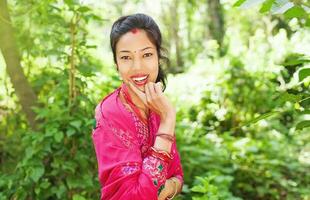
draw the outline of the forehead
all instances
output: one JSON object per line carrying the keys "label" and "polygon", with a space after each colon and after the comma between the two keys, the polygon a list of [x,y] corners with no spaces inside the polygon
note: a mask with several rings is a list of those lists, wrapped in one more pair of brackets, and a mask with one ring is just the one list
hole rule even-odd
{"label": "forehead", "polygon": [[146,47],[151,47],[155,48],[155,46],[148,37],[146,31],[139,29],[134,30],[136,31],[130,31],[121,36],[119,40],[116,45],[116,49],[117,51],[126,50],[131,51],[135,51],[139,49],[142,49]]}

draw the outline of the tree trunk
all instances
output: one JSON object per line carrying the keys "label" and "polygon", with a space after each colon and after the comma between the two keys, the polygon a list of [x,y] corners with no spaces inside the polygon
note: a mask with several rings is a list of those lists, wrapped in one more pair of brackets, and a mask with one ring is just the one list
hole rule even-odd
{"label": "tree trunk", "polygon": [[217,41],[221,48],[223,47],[223,43],[224,33],[225,32],[224,27],[224,21],[222,7],[220,3],[220,0],[207,0],[208,8],[208,15],[209,21],[208,25],[209,29],[209,34],[210,32],[211,37]]}
{"label": "tree trunk", "polygon": [[184,71],[184,62],[181,54],[182,50],[182,46],[180,37],[179,35],[180,29],[179,24],[180,26],[180,21],[178,11],[179,6],[179,2],[178,0],[174,0],[170,9],[171,9],[172,24],[171,25],[173,38],[175,43],[176,62],[177,67],[176,65],[174,68],[173,73],[180,73]]}
{"label": "tree trunk", "polygon": [[16,42],[14,36],[14,32],[10,18],[9,14],[8,7],[6,0],[0,0],[0,49],[2,53],[7,66],[6,69],[15,90],[15,92],[21,104],[23,112],[24,112],[29,123],[32,128],[35,128],[36,124],[35,119],[35,113],[31,108],[37,104],[37,98],[32,88],[26,78],[20,63],[20,58]]}

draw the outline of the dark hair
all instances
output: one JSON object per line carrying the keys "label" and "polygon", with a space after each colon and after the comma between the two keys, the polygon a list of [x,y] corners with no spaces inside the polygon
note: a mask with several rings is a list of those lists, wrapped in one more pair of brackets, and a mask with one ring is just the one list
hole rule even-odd
{"label": "dark hair", "polygon": [[117,65],[116,52],[116,45],[122,35],[123,35],[135,28],[142,29],[146,31],[147,35],[150,40],[156,47],[157,52],[159,59],[159,68],[157,77],[156,82],[161,82],[165,91],[166,86],[166,75],[163,70],[161,64],[162,66],[161,60],[168,61],[167,57],[162,54],[166,50],[162,46],[162,38],[160,30],[158,26],[154,20],[150,16],[143,14],[139,13],[121,17],[115,21],[112,27],[110,35],[110,43],[113,54],[114,61]]}

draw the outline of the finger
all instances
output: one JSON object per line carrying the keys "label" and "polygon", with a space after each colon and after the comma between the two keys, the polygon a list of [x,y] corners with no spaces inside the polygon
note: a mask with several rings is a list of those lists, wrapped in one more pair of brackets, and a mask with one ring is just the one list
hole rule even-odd
{"label": "finger", "polygon": [[151,82],[147,84],[150,94],[150,95],[152,99],[156,98],[157,94],[156,96],[155,88],[155,84],[152,82]]}
{"label": "finger", "polygon": [[163,83],[159,82],[155,84],[155,92],[160,95],[162,94],[162,89],[163,91],[162,84]]}
{"label": "finger", "polygon": [[149,106],[151,103],[151,99],[152,99],[149,88],[146,84],[145,86],[145,91],[146,101],[148,104]]}
{"label": "finger", "polygon": [[146,95],[135,86],[130,82],[128,82],[129,86],[142,101],[145,105],[147,105],[146,96]]}

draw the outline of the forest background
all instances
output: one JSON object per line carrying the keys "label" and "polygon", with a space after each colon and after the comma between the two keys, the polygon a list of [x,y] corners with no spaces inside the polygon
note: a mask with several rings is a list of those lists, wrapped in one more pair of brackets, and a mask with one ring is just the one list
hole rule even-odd
{"label": "forest background", "polygon": [[214,200],[271,200],[275,199],[310,200],[310,87],[310,3],[306,0],[160,0],[156,1],[136,0],[107,0],[103,1],[87,0],[0,0],[0,199],[28,200],[33,199],[71,199],[76,200],[99,199],[100,188],[97,176],[97,164],[91,138],[95,106],[102,98],[120,85],[109,47],[109,34],[112,23],[120,16],[140,12],[151,15],[161,28],[169,60],[164,67],[169,79],[166,93],[177,108],[177,124],[176,129],[178,149],[181,155],[185,181],[182,193],[175,199]]}

